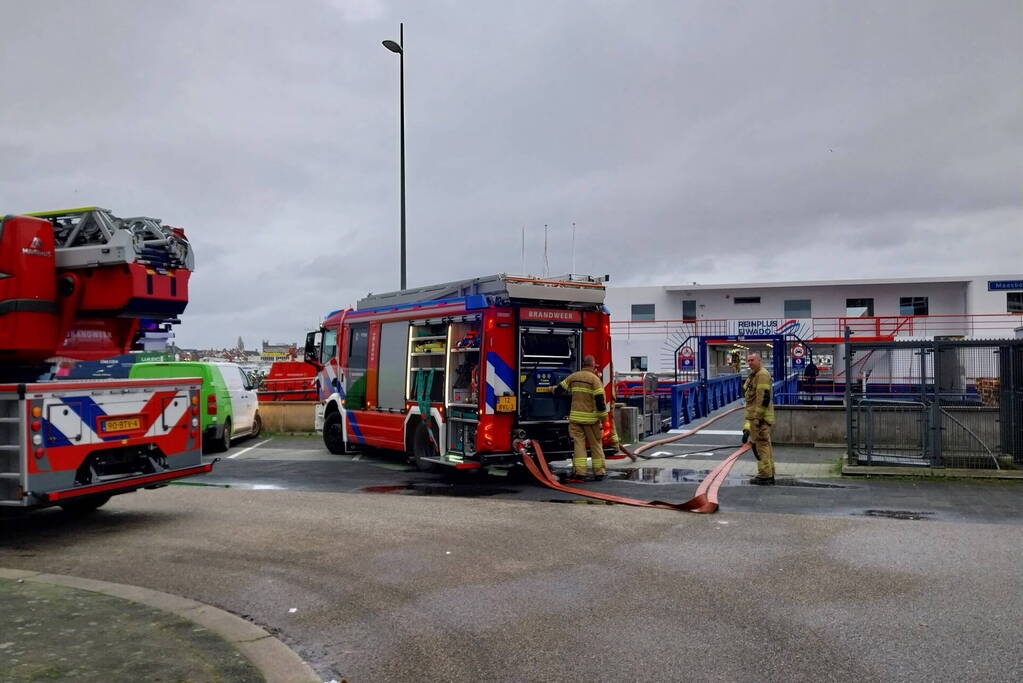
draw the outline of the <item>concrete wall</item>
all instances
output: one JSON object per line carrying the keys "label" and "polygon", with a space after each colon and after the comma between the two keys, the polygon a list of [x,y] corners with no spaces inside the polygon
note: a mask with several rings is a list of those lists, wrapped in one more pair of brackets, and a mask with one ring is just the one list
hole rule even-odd
{"label": "concrete wall", "polygon": [[[846,408],[839,406],[775,406],[776,421],[772,434],[773,441],[781,445],[846,444]],[[964,427],[970,430],[986,443],[989,448],[996,451],[999,443],[998,421],[999,413],[998,408],[971,407],[967,408],[947,408],[946,412],[963,426],[946,418],[943,431],[943,450],[962,448],[969,450],[983,450],[981,446],[969,436]],[[874,441],[879,446],[915,443],[921,428],[919,414],[901,409],[880,413],[874,428]]]}
{"label": "concrete wall", "polygon": [[260,402],[258,411],[261,418],[264,431],[275,432],[309,432],[314,431],[314,407],[318,404],[314,402],[297,402],[278,401],[274,402]]}
{"label": "concrete wall", "polygon": [[844,445],[846,441],[846,413],[844,407],[820,406],[775,406],[776,421],[772,433],[772,441],[778,444],[799,445],[828,444]]}
{"label": "concrete wall", "polygon": [[987,277],[974,279],[968,286],[967,297],[969,312],[979,314],[1007,314],[1007,291],[988,291],[988,280],[1023,280],[1020,275],[993,275]]}
{"label": "concrete wall", "polygon": [[[932,283],[818,285],[787,287],[725,288],[718,289],[698,288],[668,292],[676,301],[675,307],[680,313],[682,299],[696,299],[698,318],[772,318],[784,316],[784,300],[811,300],[811,317],[838,317],[846,315],[846,298],[874,298],[874,316],[900,315],[900,297],[928,297],[929,314],[966,314],[966,288],[964,284],[952,282]],[[760,304],[734,304],[735,297],[761,296]]]}
{"label": "concrete wall", "polygon": [[[612,320],[627,321],[631,319],[631,304],[654,304],[656,320],[680,319],[682,315],[680,298],[673,296],[669,296],[663,286],[608,288],[605,303],[610,311]],[[648,371],[673,371],[673,366],[670,360],[674,348],[668,348],[666,335],[660,334],[626,334],[614,334],[612,344],[613,361],[616,372],[628,372],[631,368],[631,356],[647,356]]]}
{"label": "concrete wall", "polygon": [[677,295],[669,295],[664,286],[644,286],[640,287],[608,287],[606,291],[605,304],[609,310],[612,320],[631,320],[631,304],[655,304],[655,319],[662,320],[680,319],[682,315],[680,299]]}

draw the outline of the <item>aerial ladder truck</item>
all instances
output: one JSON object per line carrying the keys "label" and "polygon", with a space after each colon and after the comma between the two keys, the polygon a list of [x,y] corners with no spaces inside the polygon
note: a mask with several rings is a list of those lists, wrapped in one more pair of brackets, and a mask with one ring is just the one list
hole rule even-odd
{"label": "aerial ladder truck", "polygon": [[165,343],[188,302],[188,283],[195,257],[184,231],[149,217],[120,218],[96,206],[68,210],[0,217],[0,508],[30,508],[56,505],[79,512],[98,508],[113,495],[166,485],[170,480],[210,471],[212,465],[202,463],[200,419],[200,379],[68,381],[50,381],[50,370],[57,359],[99,360],[142,348],[153,351]]}

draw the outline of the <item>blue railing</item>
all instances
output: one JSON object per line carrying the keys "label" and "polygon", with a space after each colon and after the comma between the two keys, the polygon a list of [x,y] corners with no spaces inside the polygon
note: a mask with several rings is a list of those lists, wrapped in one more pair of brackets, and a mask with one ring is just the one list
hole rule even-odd
{"label": "blue railing", "polygon": [[774,382],[772,388],[772,395],[775,405],[789,405],[798,404],[799,373],[793,373],[784,379]]}
{"label": "blue railing", "polygon": [[675,429],[707,415],[715,410],[731,403],[741,397],[742,375],[737,373],[713,378],[704,382],[698,381],[678,384],[671,386],[671,427]]}
{"label": "blue railing", "polygon": [[[741,398],[743,376],[737,373],[713,378],[704,383],[699,381],[672,385],[671,390],[671,428],[675,429],[707,416],[712,412]],[[776,405],[786,405],[798,402],[798,374],[792,374],[785,379],[775,382],[772,390]]]}

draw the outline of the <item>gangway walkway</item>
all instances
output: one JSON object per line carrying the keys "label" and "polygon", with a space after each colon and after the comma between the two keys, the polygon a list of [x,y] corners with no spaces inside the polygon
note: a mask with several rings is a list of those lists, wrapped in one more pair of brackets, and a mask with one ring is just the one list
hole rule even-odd
{"label": "gangway walkway", "polygon": [[[705,382],[697,381],[671,385],[671,429],[676,430],[699,419],[706,417],[718,409],[732,406],[742,400],[742,383],[744,379],[740,373],[710,379]],[[792,373],[785,378],[773,383],[772,394],[775,405],[785,405],[795,403],[799,401],[798,381],[799,377],[798,373]]]}

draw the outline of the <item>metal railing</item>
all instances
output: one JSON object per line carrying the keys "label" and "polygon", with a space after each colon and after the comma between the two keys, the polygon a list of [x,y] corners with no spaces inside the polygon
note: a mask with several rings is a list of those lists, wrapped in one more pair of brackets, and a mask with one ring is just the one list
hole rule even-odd
{"label": "metal railing", "polygon": [[1023,465],[1023,342],[1016,340],[940,341],[849,344],[845,364],[848,454],[851,463],[914,465],[962,468],[1000,468],[1010,462]]}
{"label": "metal railing", "polygon": [[699,381],[675,384],[671,386],[671,428],[676,429],[682,425],[690,423],[697,419],[705,417],[715,410],[735,401],[742,396],[742,376],[737,373],[709,379],[705,382]]}
{"label": "metal railing", "polygon": [[[703,417],[742,398],[742,389],[743,375],[737,373],[710,379],[704,383],[699,381],[675,384],[671,386],[671,428],[676,429]],[[775,405],[783,405],[796,402],[798,379],[798,374],[792,374],[772,384]]]}

